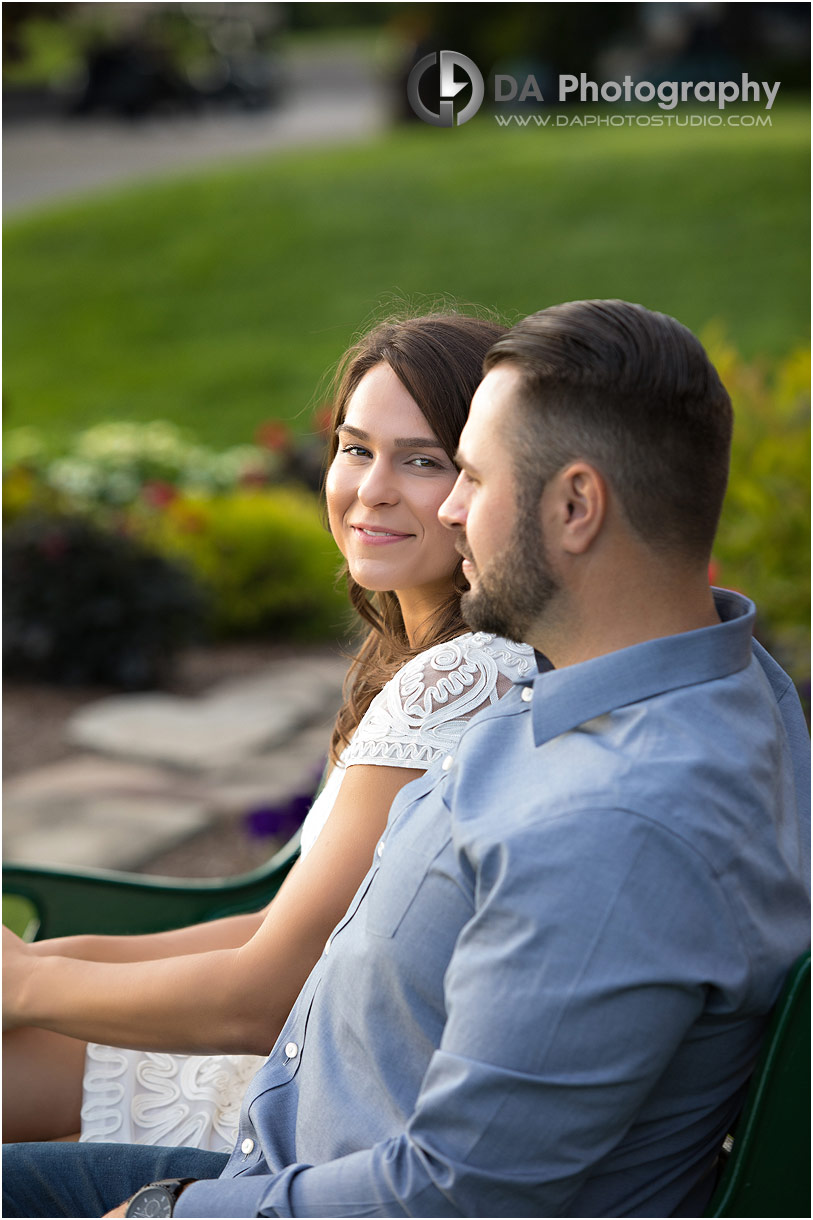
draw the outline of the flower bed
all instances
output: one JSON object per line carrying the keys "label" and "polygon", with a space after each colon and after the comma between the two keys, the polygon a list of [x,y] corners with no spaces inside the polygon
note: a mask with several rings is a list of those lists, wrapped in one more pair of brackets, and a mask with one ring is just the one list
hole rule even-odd
{"label": "flower bed", "polygon": [[[335,639],[345,633],[348,603],[334,585],[340,557],[323,523],[313,484],[318,481],[321,441],[295,442],[281,424],[262,425],[256,443],[213,452],[170,423],[160,420],[149,424],[111,423],[87,429],[62,452],[49,453],[43,438],[30,428],[10,432],[6,446],[3,488],[5,552],[13,585],[7,607],[6,664],[10,671],[66,681],[109,681],[123,685],[146,685],[155,681],[175,647],[203,632],[218,640],[246,636],[299,640]],[[136,641],[151,634],[155,634],[155,661],[136,660]],[[117,624],[117,634],[99,635],[100,615]],[[292,480],[304,471],[308,486]]]}

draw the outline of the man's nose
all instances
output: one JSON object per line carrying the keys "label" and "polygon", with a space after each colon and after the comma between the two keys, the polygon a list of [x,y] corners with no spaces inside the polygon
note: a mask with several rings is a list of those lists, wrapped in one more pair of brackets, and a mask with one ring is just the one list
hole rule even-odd
{"label": "man's nose", "polygon": [[457,480],[449,495],[441,505],[438,511],[438,518],[442,524],[452,529],[464,526],[466,519],[466,505],[462,485],[462,475],[459,475]]}

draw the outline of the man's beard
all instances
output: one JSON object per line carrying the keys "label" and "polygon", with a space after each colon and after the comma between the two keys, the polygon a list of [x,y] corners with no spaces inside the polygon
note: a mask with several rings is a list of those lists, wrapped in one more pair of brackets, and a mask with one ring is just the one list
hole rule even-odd
{"label": "man's beard", "polygon": [[[520,506],[515,534],[509,546],[483,569],[477,571],[476,582],[461,598],[461,610],[464,620],[472,630],[492,632],[519,643],[526,642],[535,622],[540,619],[560,589],[560,585],[553,575],[547,554],[544,537],[534,514],[527,512]],[[468,543],[464,540],[462,553],[471,560]]]}

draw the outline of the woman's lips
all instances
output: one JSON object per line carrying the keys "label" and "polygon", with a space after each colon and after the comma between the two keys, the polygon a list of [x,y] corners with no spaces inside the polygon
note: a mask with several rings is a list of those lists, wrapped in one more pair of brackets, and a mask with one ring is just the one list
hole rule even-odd
{"label": "woman's lips", "polygon": [[354,534],[363,544],[375,546],[386,545],[403,542],[414,537],[414,535],[400,532],[353,525],[352,529]]}

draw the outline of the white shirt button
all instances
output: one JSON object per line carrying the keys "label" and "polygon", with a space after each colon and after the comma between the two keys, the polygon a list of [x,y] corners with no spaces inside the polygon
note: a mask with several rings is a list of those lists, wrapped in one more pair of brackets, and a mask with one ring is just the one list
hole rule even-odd
{"label": "white shirt button", "polygon": [[452,755],[447,755],[444,759],[441,765],[444,771],[449,771],[453,765],[454,759]]}
{"label": "white shirt button", "polygon": [[244,1155],[249,1155],[254,1149],[254,1141],[250,1138],[246,1138],[241,1145],[241,1150]]}
{"label": "white shirt button", "polygon": [[380,841],[376,848],[376,854],[379,858],[383,856],[384,851],[385,847],[384,841]]}
{"label": "white shirt button", "polygon": [[285,1045],[284,1051],[287,1058],[292,1059],[298,1055],[299,1051],[298,1045],[294,1042],[290,1042]]}
{"label": "white shirt button", "polygon": [[533,688],[527,686],[522,688],[521,697],[522,701],[527,703],[532,701],[533,697]]}

